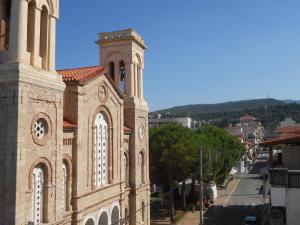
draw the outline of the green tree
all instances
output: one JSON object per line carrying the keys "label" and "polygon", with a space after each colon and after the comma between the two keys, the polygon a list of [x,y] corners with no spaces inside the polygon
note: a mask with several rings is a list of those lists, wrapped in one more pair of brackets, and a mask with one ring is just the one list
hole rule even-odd
{"label": "green tree", "polygon": [[218,184],[222,183],[234,165],[236,161],[240,158],[244,151],[244,147],[237,138],[232,137],[224,129],[213,126],[207,126],[195,131],[188,129],[176,124],[170,124],[157,128],[151,128],[149,133],[150,155],[150,177],[152,183],[161,184],[167,186],[170,193],[170,216],[172,221],[174,221],[174,201],[173,190],[178,187],[178,182],[183,181],[182,191],[183,203],[183,209],[186,205],[184,192],[185,188],[185,179],[192,178],[194,180],[199,178],[199,163],[200,151],[202,148],[203,156],[203,182],[214,181]]}
{"label": "green tree", "polygon": [[174,198],[173,194],[174,190],[177,186],[178,182],[186,179],[189,175],[192,167],[191,167],[190,163],[192,156],[189,152],[193,146],[193,137],[194,133],[190,130],[179,125],[175,124],[169,124],[159,128],[154,128],[150,129],[149,141],[150,145],[150,168],[151,182],[166,185],[168,188],[170,195],[170,217],[173,222],[175,218],[174,202]]}
{"label": "green tree", "polygon": [[203,170],[204,182],[213,181],[219,184],[222,183],[238,159],[241,157],[245,150],[243,145],[241,144],[240,140],[228,134],[224,129],[217,127],[209,125],[199,129],[195,132],[198,134],[197,142],[199,147],[200,145],[203,150],[203,162],[204,160]]}

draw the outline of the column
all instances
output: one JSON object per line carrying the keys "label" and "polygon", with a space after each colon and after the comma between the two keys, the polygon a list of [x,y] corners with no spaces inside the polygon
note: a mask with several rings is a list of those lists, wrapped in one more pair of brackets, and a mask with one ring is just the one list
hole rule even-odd
{"label": "column", "polygon": [[125,70],[126,74],[125,77],[126,93],[127,96],[133,96],[134,94],[134,64],[132,63],[130,64],[126,64],[125,66]]}
{"label": "column", "polygon": [[144,95],[143,91],[144,93],[143,82],[143,70],[144,69],[140,68],[140,85],[139,83],[140,87],[140,98],[143,99],[144,99]]}
{"label": "column", "polygon": [[9,45],[9,51],[8,56],[7,54],[4,60],[3,58],[0,60],[19,62],[26,62],[26,53],[27,35],[23,35],[28,33],[27,32],[27,19],[28,5],[26,1],[24,0],[19,0],[17,1],[12,1],[11,4],[11,18],[10,22]]}
{"label": "column", "polygon": [[138,80],[137,82],[138,78],[137,80],[138,76],[138,67],[135,63],[134,67],[135,65],[134,76],[134,87],[135,85],[134,90],[134,94],[135,92],[134,96],[137,97],[138,97]]}
{"label": "column", "polygon": [[44,6],[41,12],[40,38],[40,44],[39,49],[40,47],[40,52],[39,56],[41,57],[42,69],[48,70],[49,60],[49,38],[49,31],[50,19],[47,10],[44,10]]}
{"label": "column", "polygon": [[36,67],[41,68],[41,64],[40,49],[40,37],[41,19],[41,10],[36,8],[35,11],[35,23],[34,30],[35,28],[34,35],[34,42],[33,59],[33,65]]}
{"label": "column", "polygon": [[50,16],[49,25],[49,62],[48,60],[49,65],[48,67],[50,71],[54,71],[55,69],[55,59],[56,41],[56,18]]}

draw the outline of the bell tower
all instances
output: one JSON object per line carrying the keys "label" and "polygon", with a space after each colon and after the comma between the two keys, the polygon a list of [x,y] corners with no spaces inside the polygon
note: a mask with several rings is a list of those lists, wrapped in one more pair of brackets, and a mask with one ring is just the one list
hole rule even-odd
{"label": "bell tower", "polygon": [[105,66],[108,74],[123,94],[124,96],[124,124],[129,127],[132,128],[133,132],[130,137],[129,149],[130,187],[131,189],[129,215],[135,215],[130,218],[130,224],[137,224],[141,223],[150,224],[150,211],[149,207],[150,201],[150,195],[148,144],[148,105],[144,98],[143,78],[144,74],[144,51],[146,48],[143,37],[132,29],[103,33],[101,33],[98,43],[100,47],[100,63]]}
{"label": "bell tower", "polygon": [[107,68],[107,72],[115,83],[123,93],[127,97],[143,100],[144,99],[143,92],[143,82],[144,60],[144,51],[146,47],[144,43],[144,39],[137,33],[132,29],[123,30],[114,32],[101,33],[99,41],[97,42],[100,46],[100,64]]}
{"label": "bell tower", "polygon": [[59,210],[61,204],[60,193],[60,185],[55,183],[62,179],[62,158],[61,154],[63,126],[63,93],[65,86],[60,75],[55,72],[55,49],[56,21],[58,17],[58,0],[0,0],[0,110],[0,201],[0,224],[34,224],[47,223],[51,224],[61,220],[62,216]]}

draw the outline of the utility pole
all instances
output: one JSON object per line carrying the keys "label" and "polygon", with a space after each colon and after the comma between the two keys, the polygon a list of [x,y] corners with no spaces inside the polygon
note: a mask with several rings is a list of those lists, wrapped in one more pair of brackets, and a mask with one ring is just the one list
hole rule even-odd
{"label": "utility pole", "polygon": [[199,225],[203,225],[203,181],[202,166],[202,146],[200,149],[200,177],[199,181],[200,185],[200,192],[199,190],[200,194],[199,192],[200,196],[200,221]]}
{"label": "utility pole", "polygon": [[245,169],[245,173],[247,173],[247,149],[246,148],[247,144],[247,140],[246,135],[247,137],[246,127],[244,130],[244,135],[245,143],[244,144],[245,148],[244,163]]}

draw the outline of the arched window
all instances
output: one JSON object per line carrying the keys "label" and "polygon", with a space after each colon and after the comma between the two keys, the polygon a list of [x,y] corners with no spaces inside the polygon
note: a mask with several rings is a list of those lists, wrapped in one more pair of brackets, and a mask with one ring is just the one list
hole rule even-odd
{"label": "arched window", "polygon": [[27,52],[30,52],[31,54],[31,64],[33,64],[33,58],[34,46],[34,42],[35,24],[35,16],[36,4],[34,0],[31,0],[28,5],[28,11],[27,28]]}
{"label": "arched window", "polygon": [[125,94],[125,75],[126,73],[125,68],[125,64],[123,60],[122,59],[119,63],[119,80],[120,78],[119,88],[123,94],[124,92]]}
{"label": "arched window", "polygon": [[112,61],[110,62],[109,63],[109,69],[110,75],[113,81],[115,81],[115,69],[114,62]]}
{"label": "arched window", "polygon": [[141,207],[141,217],[143,223],[145,220],[145,204],[146,203],[142,202]]}
{"label": "arched window", "polygon": [[139,155],[139,161],[140,169],[141,183],[145,183],[145,165],[144,154],[141,152]]}
{"label": "arched window", "polygon": [[108,124],[106,120],[104,115],[102,113],[98,113],[96,116],[94,130],[95,150],[94,148],[95,154],[95,183],[96,187],[104,186],[107,182],[108,160]]}
{"label": "arched window", "polygon": [[129,161],[126,154],[124,154],[124,160],[125,174],[125,181],[126,187],[129,187]]}
{"label": "arched window", "polygon": [[142,77],[141,79],[142,73],[142,62],[141,58],[139,54],[136,54],[135,57],[135,82],[134,80],[135,84],[135,93],[136,97],[139,97],[139,99],[142,95],[142,81],[141,83]]}
{"label": "arched window", "polygon": [[33,207],[33,220],[34,224],[39,224],[43,222],[44,222],[43,217],[44,201],[44,177],[45,179],[44,168],[43,170],[42,166],[37,166],[33,171],[32,177],[33,197],[32,195]]}
{"label": "arched window", "polygon": [[95,225],[94,220],[91,218],[90,218],[86,221],[85,225]]}
{"label": "arched window", "polygon": [[8,49],[9,41],[10,20],[11,14],[11,0],[9,0],[2,2],[0,5],[0,13],[1,17],[0,31],[0,51],[4,51]]}
{"label": "arched window", "polygon": [[48,11],[46,7],[44,6],[43,5],[41,13],[40,36],[40,50],[39,54],[42,59],[42,67],[43,69],[47,69],[47,61],[48,37]]}
{"label": "arched window", "polygon": [[67,166],[65,162],[63,160],[62,169],[62,182],[61,186],[62,202],[62,211],[63,215],[67,210],[67,208],[68,202],[67,204],[68,194],[68,179]]}
{"label": "arched window", "polygon": [[111,224],[116,225],[120,225],[119,212],[119,208],[116,206],[115,206],[112,211],[111,216]]}
{"label": "arched window", "polygon": [[102,212],[99,219],[98,225],[108,225],[108,216],[106,212]]}

